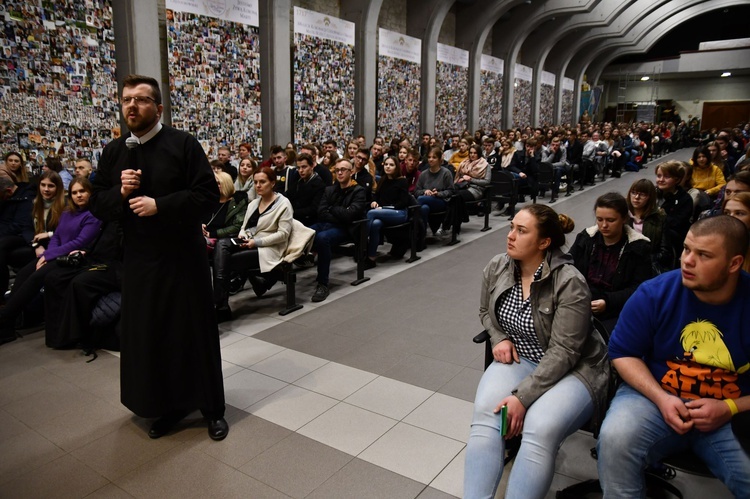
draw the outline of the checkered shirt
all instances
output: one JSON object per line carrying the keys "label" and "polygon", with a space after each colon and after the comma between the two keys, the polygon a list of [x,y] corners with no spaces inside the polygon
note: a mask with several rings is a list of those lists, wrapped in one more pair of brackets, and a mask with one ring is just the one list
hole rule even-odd
{"label": "checkered shirt", "polygon": [[[535,331],[531,309],[530,297],[524,300],[520,273],[516,267],[515,274],[516,284],[503,293],[499,298],[496,304],[496,315],[500,325],[514,345],[519,355],[535,363],[539,363],[544,354]],[[534,274],[534,281],[541,279],[544,261]]]}

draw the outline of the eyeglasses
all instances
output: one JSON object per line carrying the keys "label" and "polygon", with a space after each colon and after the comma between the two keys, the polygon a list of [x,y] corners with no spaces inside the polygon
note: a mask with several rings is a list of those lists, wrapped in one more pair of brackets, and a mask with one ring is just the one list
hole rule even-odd
{"label": "eyeglasses", "polygon": [[122,96],[121,101],[123,105],[127,105],[133,102],[138,106],[145,105],[150,101],[156,103],[155,99],[145,96],[128,96],[123,98]]}
{"label": "eyeglasses", "polygon": [[357,156],[356,155],[356,159],[359,161],[368,161],[368,158],[367,157]]}
{"label": "eyeglasses", "polygon": [[334,169],[337,174],[338,173],[350,172],[352,170],[349,168],[342,167]]}
{"label": "eyeglasses", "polygon": [[634,198],[646,198],[650,196],[646,193],[640,192],[631,192],[631,196]]}

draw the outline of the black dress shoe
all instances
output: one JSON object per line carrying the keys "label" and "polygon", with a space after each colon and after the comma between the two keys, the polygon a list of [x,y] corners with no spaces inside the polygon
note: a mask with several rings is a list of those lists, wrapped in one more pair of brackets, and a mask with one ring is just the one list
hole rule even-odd
{"label": "black dress shoe", "polygon": [[212,440],[219,441],[224,439],[227,435],[229,431],[229,426],[224,418],[219,418],[221,419],[211,420],[208,421],[208,432],[209,436]]}
{"label": "black dress shoe", "polygon": [[217,322],[219,323],[231,321],[233,319],[231,310],[228,306],[220,308],[216,308],[216,314]]}
{"label": "black dress shoe", "polygon": [[173,414],[161,417],[153,423],[148,433],[148,436],[153,439],[157,439],[169,433],[187,414],[185,413],[180,413],[178,414]]}
{"label": "black dress shoe", "polygon": [[265,294],[269,287],[265,278],[261,276],[255,275],[251,275],[249,278],[252,288],[257,297],[261,297]]}

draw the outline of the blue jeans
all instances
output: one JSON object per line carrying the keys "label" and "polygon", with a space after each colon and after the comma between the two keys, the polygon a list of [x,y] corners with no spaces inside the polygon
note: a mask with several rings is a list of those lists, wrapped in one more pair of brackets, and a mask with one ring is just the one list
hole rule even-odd
{"label": "blue jeans", "polygon": [[381,237],[381,230],[383,226],[389,226],[401,224],[407,221],[407,210],[385,209],[373,209],[367,212],[367,216],[369,228],[368,257],[375,257],[377,253],[377,247],[379,246]]}
{"label": "blue jeans", "polygon": [[429,227],[429,215],[431,211],[435,212],[439,212],[447,210],[448,204],[444,199],[434,196],[426,196],[422,195],[417,200],[419,204],[425,227]]}
{"label": "blue jeans", "polygon": [[313,246],[314,251],[318,253],[317,274],[316,282],[328,286],[329,281],[330,265],[332,258],[332,248],[352,239],[346,229],[338,225],[327,223],[316,223],[310,227],[316,231]]}
{"label": "blue jeans", "polygon": [[750,490],[750,459],[734,435],[729,422],[713,432],[701,432],[694,429],[683,435],[679,435],[666,424],[657,406],[635,389],[624,383],[619,388],[605,417],[597,445],[599,478],[606,498],[645,498],[644,471],[646,466],[658,463],[665,457],[690,448],[730,490],[737,497],[747,497]]}
{"label": "blue jeans", "polygon": [[[510,475],[505,497],[512,498],[521,497],[542,498],[547,494],[554,474],[555,458],[562,441],[577,430],[590,419],[593,413],[593,402],[588,390],[582,382],[572,374],[567,374],[527,408],[523,426],[522,442]],[[494,361],[485,371],[477,389],[472,426],[466,452],[464,490],[465,499],[493,498],[502,476],[505,441],[501,433],[501,418],[492,412],[500,401],[511,394],[512,390],[536,369],[536,364],[522,357],[520,364],[505,364]]]}

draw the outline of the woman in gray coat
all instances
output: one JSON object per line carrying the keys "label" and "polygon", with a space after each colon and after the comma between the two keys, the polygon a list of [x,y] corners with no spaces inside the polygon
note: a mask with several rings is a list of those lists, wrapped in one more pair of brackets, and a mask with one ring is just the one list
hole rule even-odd
{"label": "woman in gray coat", "polygon": [[[506,497],[544,497],[553,479],[556,453],[562,441],[594,416],[603,415],[609,371],[604,340],[591,331],[590,294],[585,280],[572,264],[572,260],[559,249],[565,242],[565,234],[574,229],[572,220],[544,205],[535,204],[524,208],[513,219],[507,241],[507,253],[494,257],[484,270],[480,303],[480,319],[490,335],[494,360],[484,373],[478,387],[471,431],[466,451],[464,498],[493,498],[502,475],[505,440],[522,434],[522,441],[508,483]],[[507,414],[504,426],[502,413]]]}

